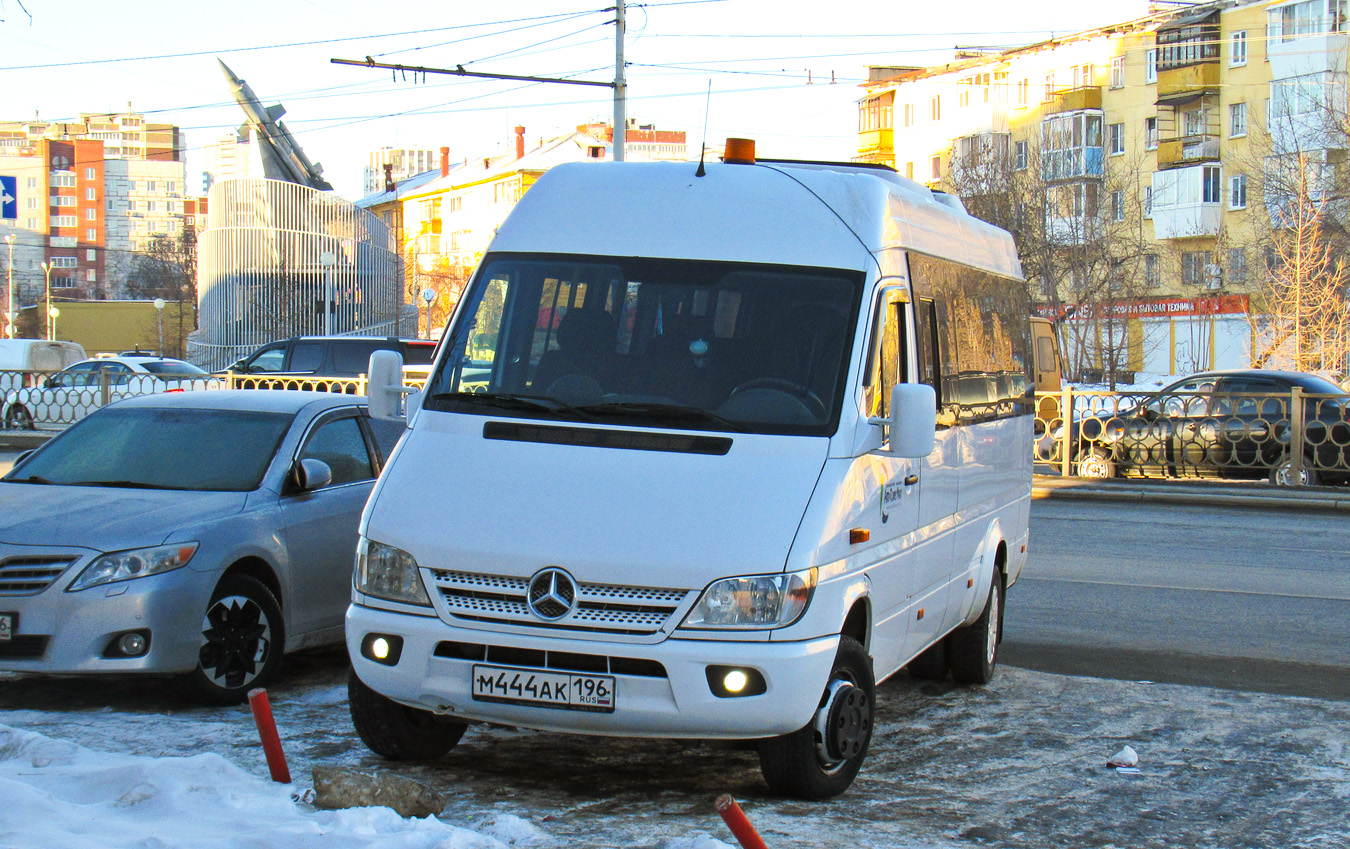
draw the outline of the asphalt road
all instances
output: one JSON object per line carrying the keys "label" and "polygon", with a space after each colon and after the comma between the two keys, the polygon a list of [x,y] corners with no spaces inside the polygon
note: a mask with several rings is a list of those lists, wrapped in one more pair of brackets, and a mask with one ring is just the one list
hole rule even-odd
{"label": "asphalt road", "polygon": [[1350,524],[1339,514],[1093,501],[1039,500],[1033,503],[1028,564],[1019,583],[1008,594],[1002,662],[1035,670],[1127,680],[1143,680],[1350,700]]}

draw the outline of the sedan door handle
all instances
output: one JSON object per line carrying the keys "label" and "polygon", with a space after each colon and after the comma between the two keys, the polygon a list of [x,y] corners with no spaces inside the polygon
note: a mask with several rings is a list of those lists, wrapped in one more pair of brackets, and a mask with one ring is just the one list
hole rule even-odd
{"label": "sedan door handle", "polygon": [[913,486],[919,482],[919,476],[916,472],[908,475],[904,479],[904,486]]}

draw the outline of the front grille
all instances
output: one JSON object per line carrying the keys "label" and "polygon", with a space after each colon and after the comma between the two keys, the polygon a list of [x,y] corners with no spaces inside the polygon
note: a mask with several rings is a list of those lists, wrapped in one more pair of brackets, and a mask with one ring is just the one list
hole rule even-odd
{"label": "front grille", "polygon": [[577,605],[572,614],[557,622],[546,621],[532,614],[527,604],[529,578],[432,569],[433,583],[444,606],[443,615],[482,621],[532,624],[538,626],[626,634],[651,634],[662,630],[693,590],[600,584],[577,582]]}
{"label": "front grille", "polygon": [[0,641],[0,660],[29,660],[40,659],[45,653],[50,637],[46,635],[15,635],[12,639],[5,641]]}
{"label": "front grille", "polygon": [[603,673],[644,677],[667,678],[668,674],[660,662],[646,659],[572,653],[538,649],[527,649],[447,641],[442,641],[435,647],[434,656],[445,658],[582,673]]}
{"label": "front grille", "polygon": [[0,563],[0,595],[11,596],[34,595],[43,591],[67,568],[78,558],[68,556],[19,556],[3,559]]}

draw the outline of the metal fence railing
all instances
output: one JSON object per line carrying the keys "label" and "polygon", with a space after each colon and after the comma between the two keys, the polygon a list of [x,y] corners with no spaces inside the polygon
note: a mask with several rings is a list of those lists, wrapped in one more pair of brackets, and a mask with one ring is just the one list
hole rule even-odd
{"label": "metal fence railing", "polygon": [[1278,484],[1312,484],[1350,481],[1350,397],[1343,395],[1313,395],[1297,387],[1282,393],[1151,392],[1125,393],[1073,390],[1037,394],[1034,450],[1036,462],[1052,466],[1060,475],[1099,478],[1122,476],[1151,478],[1204,477],[1266,479]]}
{"label": "metal fence railing", "polygon": [[1,371],[0,376],[0,391],[3,395],[0,418],[6,430],[58,429],[66,427],[106,404],[129,396],[194,389],[214,389],[223,387],[225,382],[218,377],[207,375],[183,375],[113,372]]}

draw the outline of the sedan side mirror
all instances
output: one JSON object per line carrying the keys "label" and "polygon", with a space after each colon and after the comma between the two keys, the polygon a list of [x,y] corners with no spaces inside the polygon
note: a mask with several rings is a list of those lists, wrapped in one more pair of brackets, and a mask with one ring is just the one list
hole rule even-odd
{"label": "sedan side mirror", "polygon": [[328,464],[320,460],[312,458],[303,458],[293,467],[293,476],[298,489],[302,491],[310,491],[320,489],[329,485],[332,480],[332,470]]}

